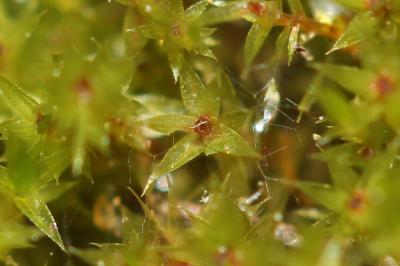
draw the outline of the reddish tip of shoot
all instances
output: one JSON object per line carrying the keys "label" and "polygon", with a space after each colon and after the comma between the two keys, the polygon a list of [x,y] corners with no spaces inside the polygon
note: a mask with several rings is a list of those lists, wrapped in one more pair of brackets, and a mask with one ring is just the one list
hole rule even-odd
{"label": "reddish tip of shoot", "polygon": [[266,9],[264,4],[257,2],[251,2],[247,4],[247,8],[249,11],[250,12],[258,16],[260,16],[265,12],[265,8]]}
{"label": "reddish tip of shoot", "polygon": [[202,115],[196,120],[194,125],[193,127],[193,131],[198,134],[202,137],[205,137],[211,134],[213,130],[212,125],[210,118],[206,115]]}

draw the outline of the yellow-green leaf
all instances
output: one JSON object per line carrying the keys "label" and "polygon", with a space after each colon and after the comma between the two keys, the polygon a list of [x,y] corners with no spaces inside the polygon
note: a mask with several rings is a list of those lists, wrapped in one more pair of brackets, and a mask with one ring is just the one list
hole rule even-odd
{"label": "yellow-green leaf", "polygon": [[178,130],[185,131],[190,131],[190,128],[195,124],[196,118],[191,116],[176,114],[166,114],[164,115],[158,115],[147,120],[144,123],[151,128],[161,133],[165,134],[169,134],[173,132]]}
{"label": "yellow-green leaf", "polygon": [[19,197],[15,197],[14,201],[16,205],[21,211],[27,217],[42,231],[58,245],[63,251],[68,252],[59,234],[58,230],[57,225],[50,211],[45,203],[39,198],[31,195],[32,196]]}
{"label": "yellow-green leaf", "polygon": [[199,137],[193,134],[189,134],[181,139],[170,148],[161,161],[155,168],[152,173],[148,180],[146,185],[143,191],[143,196],[153,183],[156,180],[160,177],[179,168],[196,157],[204,151],[204,145],[199,141]]}
{"label": "yellow-green leaf", "polygon": [[199,100],[202,94],[205,90],[205,86],[199,76],[189,62],[185,61],[182,67],[182,71],[180,79],[180,89],[182,98],[185,106],[188,111],[192,114],[196,115],[200,115],[201,113],[200,111]]}
{"label": "yellow-green leaf", "polygon": [[232,155],[250,157],[258,157],[259,155],[251,145],[240,135],[237,132],[223,124],[216,126],[216,127],[211,135],[204,138],[204,142],[213,150],[226,153]]}
{"label": "yellow-green leaf", "polygon": [[245,66],[243,76],[246,77],[250,71],[251,66],[256,56],[259,52],[273,25],[271,21],[270,23],[254,23],[250,29],[247,35],[245,42],[244,50],[245,62]]}

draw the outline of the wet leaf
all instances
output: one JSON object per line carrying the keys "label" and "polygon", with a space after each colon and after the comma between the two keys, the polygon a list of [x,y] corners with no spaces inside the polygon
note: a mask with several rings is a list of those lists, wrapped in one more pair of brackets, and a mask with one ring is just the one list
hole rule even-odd
{"label": "wet leaf", "polygon": [[240,135],[237,132],[223,124],[220,124],[215,128],[213,134],[205,138],[204,139],[204,143],[212,149],[217,151],[226,153],[232,155],[250,157],[258,157],[259,155],[251,145]]}
{"label": "wet leaf", "polygon": [[236,131],[240,131],[242,129],[246,119],[247,119],[249,115],[249,111],[246,109],[241,109],[223,114],[219,119],[219,122]]}
{"label": "wet leaf", "polygon": [[201,115],[201,111],[200,109],[199,102],[201,95],[205,92],[205,87],[202,81],[199,76],[194,69],[188,62],[184,62],[180,79],[180,88],[182,99],[187,110],[192,114],[197,115]]}
{"label": "wet leaf", "polygon": [[0,260],[4,262],[6,258],[10,253],[13,249],[24,248],[32,248],[33,246],[32,242],[41,238],[43,234],[40,231],[40,230],[33,226],[28,226],[24,224],[23,217],[18,214],[16,208],[7,201],[1,200],[2,207],[2,211],[0,217]]}
{"label": "wet leaf", "polygon": [[67,251],[61,238],[58,231],[57,225],[50,211],[46,205],[42,200],[37,197],[33,196],[26,196],[24,197],[15,197],[14,201],[16,205],[21,211],[27,217],[42,231],[58,245],[63,251],[67,252]]}
{"label": "wet leaf", "polygon": [[187,20],[196,19],[200,17],[204,12],[206,9],[209,3],[209,1],[207,0],[200,0],[187,8],[185,12],[185,17]]}
{"label": "wet leaf", "polygon": [[211,25],[220,23],[224,23],[237,20],[241,18],[244,13],[246,5],[246,1],[241,1],[235,2],[237,1],[230,3],[228,3],[225,5],[218,7],[211,8],[205,12],[201,18],[202,24],[207,25]]}
{"label": "wet leaf", "polygon": [[178,20],[180,20],[184,18],[184,9],[183,5],[182,0],[169,0],[169,4],[171,11],[171,12],[173,19]]}
{"label": "wet leaf", "polygon": [[185,131],[191,131],[190,128],[195,124],[196,118],[191,116],[175,114],[167,114],[165,115],[159,115],[151,118],[145,121],[144,123],[151,128],[161,133],[165,134],[169,134],[178,130]]}
{"label": "wet leaf", "polygon": [[299,189],[309,197],[318,203],[327,208],[336,211],[340,212],[342,208],[345,197],[342,192],[336,190],[330,185],[313,182],[303,181],[293,183],[289,183]]}
{"label": "wet leaf", "polygon": [[318,70],[325,76],[333,80],[349,91],[357,95],[370,99],[374,97],[374,93],[371,88],[375,78],[375,74],[371,71],[366,69],[362,69],[343,65],[327,64],[313,64],[312,66]]}
{"label": "wet leaf", "polygon": [[218,85],[218,82],[215,78],[206,88],[199,98],[199,113],[202,114],[210,115],[212,117],[218,117],[220,112],[221,91]]}
{"label": "wet leaf", "polygon": [[37,102],[28,94],[22,89],[4,77],[0,76],[0,90],[1,96],[4,100],[4,102],[15,115],[20,119],[24,119],[24,120],[33,122],[35,118],[35,112],[38,106]]}
{"label": "wet leaf", "polygon": [[291,29],[288,41],[288,65],[290,65],[295,51],[297,46],[298,46],[298,38],[299,34],[300,26],[298,23],[296,26],[292,27],[292,29]]}
{"label": "wet leaf", "polygon": [[160,177],[175,170],[179,168],[196,157],[204,151],[204,147],[198,139],[198,135],[190,134],[181,139],[170,148],[161,161],[155,168],[149,178],[143,191],[143,196],[153,183],[156,180]]}
{"label": "wet leaf", "polygon": [[341,190],[350,192],[354,187],[359,178],[354,169],[354,165],[355,163],[353,158],[356,151],[354,145],[342,145],[327,149],[320,155],[327,163],[333,183],[336,188]]}
{"label": "wet leaf", "polygon": [[38,183],[40,174],[36,165],[37,159],[37,155],[32,150],[28,150],[27,144],[28,144],[12,135],[10,135],[8,139],[6,144],[7,150],[9,177],[16,191],[21,192],[26,192],[32,189],[34,185]]}
{"label": "wet leaf", "polygon": [[161,39],[164,37],[164,33],[162,29],[160,29],[154,24],[145,24],[147,25],[143,25],[128,29],[125,31],[130,32],[137,33],[147,38],[156,40]]}
{"label": "wet leaf", "polygon": [[246,37],[244,49],[245,65],[244,69],[243,76],[246,77],[250,71],[253,62],[256,56],[259,52],[272,27],[273,26],[272,21],[268,23],[254,23],[250,29]]}
{"label": "wet leaf", "polygon": [[370,13],[366,12],[364,13],[360,13],[356,15],[346,29],[346,30],[339,38],[335,43],[333,46],[326,54],[329,54],[337,50],[343,49],[351,46],[357,44],[360,40],[361,37],[360,34],[363,30],[364,27],[368,28],[369,27],[373,27],[375,23]]}
{"label": "wet leaf", "polygon": [[178,53],[168,53],[168,57],[170,65],[174,79],[175,83],[178,81],[180,76],[183,62],[183,59],[182,54]]}
{"label": "wet leaf", "polygon": [[277,39],[276,44],[276,51],[278,60],[280,60],[285,56],[286,56],[288,51],[287,46],[288,48],[288,42],[291,31],[291,28],[289,27],[285,27],[282,31]]}

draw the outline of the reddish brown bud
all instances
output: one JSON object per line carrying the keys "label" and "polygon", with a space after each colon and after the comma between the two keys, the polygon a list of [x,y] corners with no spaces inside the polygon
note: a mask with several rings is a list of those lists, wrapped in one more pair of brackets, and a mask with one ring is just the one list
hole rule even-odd
{"label": "reddish brown bud", "polygon": [[365,194],[361,191],[357,190],[355,191],[354,191],[350,198],[348,203],[348,207],[352,210],[358,212],[362,211],[365,207],[366,203],[367,200]]}
{"label": "reddish brown bud", "polygon": [[370,147],[366,146],[358,150],[358,154],[362,156],[362,157],[366,159],[370,159],[374,154],[374,149]]}
{"label": "reddish brown bud", "polygon": [[178,23],[174,23],[171,27],[171,33],[175,36],[177,37],[181,35],[181,31],[180,26]]}
{"label": "reddish brown bud", "polygon": [[205,137],[211,134],[213,130],[212,125],[212,124],[209,117],[205,115],[202,115],[196,120],[194,125],[193,128],[194,132],[198,134],[202,137]]}
{"label": "reddish brown bud", "polygon": [[266,9],[264,4],[257,2],[251,2],[247,4],[247,8],[249,11],[250,12],[258,16],[260,16],[265,12],[265,8]]}
{"label": "reddish brown bud", "polygon": [[378,98],[384,98],[384,97],[395,89],[395,83],[391,77],[385,74],[380,74],[380,75],[376,77],[375,81],[372,83],[372,87],[376,94],[377,94]]}
{"label": "reddish brown bud", "polygon": [[83,77],[78,80],[78,82],[77,80],[73,86],[73,89],[77,96],[78,96],[78,100],[83,103],[85,103],[89,102],[93,91],[91,86],[89,82],[86,78]]}

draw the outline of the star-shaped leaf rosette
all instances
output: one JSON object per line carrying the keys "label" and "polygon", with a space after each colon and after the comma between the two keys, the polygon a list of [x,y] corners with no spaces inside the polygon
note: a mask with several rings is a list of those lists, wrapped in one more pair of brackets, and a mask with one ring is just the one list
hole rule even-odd
{"label": "star-shaped leaf rosette", "polygon": [[[180,78],[180,89],[182,98],[186,111],[184,114],[164,114],[155,116],[145,121],[147,126],[159,132],[167,135],[177,131],[187,132],[187,134],[172,146],[165,155],[161,162],[156,166],[148,180],[142,195],[144,195],[154,181],[160,177],[179,168],[202,153],[209,155],[221,152],[236,156],[250,157],[257,158],[259,155],[251,145],[237,132],[243,125],[248,113],[247,109],[233,109],[229,108],[229,104],[224,104],[221,99],[225,100],[229,97],[233,97],[233,86],[222,70],[213,81],[209,85],[205,86],[198,74],[187,61],[183,61],[183,66]],[[224,113],[219,112],[224,108]]]}
{"label": "star-shaped leaf rosette", "polygon": [[208,5],[208,0],[202,0],[192,5],[185,9],[181,0],[156,1],[152,0],[136,1],[137,8],[146,20],[146,24],[135,26],[126,31],[137,33],[146,38],[156,40],[167,53],[171,68],[175,81],[178,81],[180,72],[182,67],[182,54],[184,50],[208,57],[215,58],[208,46],[211,42],[210,35],[215,31],[200,24],[200,18]]}

